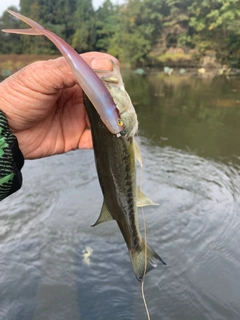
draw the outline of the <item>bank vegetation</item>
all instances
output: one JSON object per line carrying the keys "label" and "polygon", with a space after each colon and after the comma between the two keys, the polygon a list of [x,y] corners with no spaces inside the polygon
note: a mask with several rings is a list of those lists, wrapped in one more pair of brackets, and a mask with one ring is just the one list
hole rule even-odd
{"label": "bank vegetation", "polygon": [[[115,56],[122,62],[129,63],[132,67],[161,66],[166,65],[184,67],[199,67],[206,56],[210,67],[217,63],[238,68],[240,64],[240,0],[127,0],[124,4],[114,5],[110,0],[106,0],[99,9],[94,10],[91,0],[20,0],[20,13],[31,18],[57,34],[64,39],[80,53],[94,50],[107,52]],[[54,55],[59,54],[53,44],[44,37],[26,36],[0,33],[0,54],[9,55],[9,54]],[[1,28],[23,28],[27,26],[5,11],[0,19]],[[15,8],[11,7],[12,10],[19,11]]]}

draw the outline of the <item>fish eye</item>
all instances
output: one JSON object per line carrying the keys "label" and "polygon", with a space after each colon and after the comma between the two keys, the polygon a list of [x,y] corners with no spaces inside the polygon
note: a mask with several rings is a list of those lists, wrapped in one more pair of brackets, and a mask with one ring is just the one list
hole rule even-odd
{"label": "fish eye", "polygon": [[117,121],[119,126],[123,126],[123,122],[121,118],[117,118],[119,119]]}

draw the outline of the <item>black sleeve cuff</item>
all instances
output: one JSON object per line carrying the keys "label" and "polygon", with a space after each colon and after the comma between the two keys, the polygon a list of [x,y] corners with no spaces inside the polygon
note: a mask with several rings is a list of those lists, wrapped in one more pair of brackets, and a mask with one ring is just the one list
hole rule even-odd
{"label": "black sleeve cuff", "polygon": [[3,112],[0,109],[0,201],[21,188],[22,182],[22,178],[21,169],[24,163],[24,159],[22,153],[19,148],[18,142],[16,137],[10,132],[7,120]]}

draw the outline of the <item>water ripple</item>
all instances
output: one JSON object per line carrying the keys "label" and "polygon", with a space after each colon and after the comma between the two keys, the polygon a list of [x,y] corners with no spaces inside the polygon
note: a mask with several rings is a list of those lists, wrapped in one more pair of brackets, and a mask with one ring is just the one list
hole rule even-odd
{"label": "water ripple", "polygon": [[[57,319],[95,319],[97,314],[99,319],[146,319],[139,284],[135,279],[125,243],[114,220],[94,228],[89,227],[98,217],[102,202],[102,196],[97,179],[92,151],[85,151],[26,163],[24,170],[24,185],[22,190],[0,203],[0,281],[1,285],[0,318],[9,320],[16,319],[16,314],[22,315],[22,319]],[[142,191],[160,205],[144,208],[147,230],[147,240],[166,262],[167,266],[161,266],[147,275],[145,288],[152,320],[159,319],[179,320],[240,319],[238,267],[240,263],[239,247],[240,167],[237,161],[233,163],[226,159],[216,161],[202,158],[190,153],[168,147],[151,147],[144,139],[141,148],[143,160],[142,179]],[[88,247],[93,250],[88,263],[84,260],[83,251]],[[141,211],[139,211],[140,226],[143,230]]]}
{"label": "water ripple", "polygon": [[[195,155],[169,148],[155,148],[155,152],[149,152],[147,145],[143,153],[149,155],[144,160],[144,172],[147,172],[146,177],[151,176],[151,183],[153,190],[152,199],[160,204],[159,208],[145,210],[145,216],[147,220],[148,231],[151,239],[155,239],[151,243],[154,247],[159,246],[159,252],[167,262],[168,266],[165,271],[158,271],[160,275],[159,282],[159,288],[166,284],[173,302],[169,303],[163,298],[162,304],[169,306],[166,313],[171,313],[172,305],[176,298],[179,305],[178,310],[182,319],[227,319],[226,315],[231,315],[231,319],[236,319],[240,312],[237,302],[238,300],[237,293],[240,283],[235,279],[236,267],[240,262],[240,257],[235,248],[239,242],[239,211],[240,189],[239,168],[230,166],[223,163],[201,158]],[[147,179],[143,179],[143,189],[148,183]],[[231,272],[222,272],[229,266]],[[188,304],[188,308],[184,310],[181,306]],[[165,281],[170,281],[171,287]],[[155,227],[159,224],[159,229]],[[177,317],[172,314],[173,318]]]}

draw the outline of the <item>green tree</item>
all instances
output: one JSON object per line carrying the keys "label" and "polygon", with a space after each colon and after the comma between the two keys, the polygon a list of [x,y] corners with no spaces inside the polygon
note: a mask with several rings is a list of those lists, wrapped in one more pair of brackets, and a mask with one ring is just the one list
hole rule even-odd
{"label": "green tree", "polygon": [[[61,37],[65,40],[70,43],[74,33],[75,29],[73,17],[76,10],[76,0],[50,0],[52,1],[44,0],[20,0],[21,13],[26,16],[30,17],[42,25],[46,28],[52,31]],[[22,36],[22,40],[25,53],[46,53],[51,54],[58,53],[58,51],[54,45],[48,40],[44,36],[32,37]],[[22,23],[22,27],[26,27],[26,23]]]}
{"label": "green tree", "polygon": [[155,45],[162,31],[163,25],[163,19],[162,8],[163,0],[129,0],[127,4],[121,7],[120,13],[121,12],[120,24],[117,35],[115,33],[115,39],[119,39],[118,47],[122,48],[123,56],[124,60],[128,60],[133,65],[139,65],[144,63],[153,46]]}
{"label": "green tree", "polygon": [[187,8],[188,8],[189,2],[188,0],[184,1],[180,0],[166,0],[164,7],[164,26],[162,34],[162,42],[161,42],[165,49],[172,47],[182,46],[189,45],[188,33],[189,29],[189,16]]}
{"label": "green tree", "polygon": [[96,49],[104,52],[109,51],[112,45],[110,43],[118,29],[118,28],[120,21],[120,17],[119,6],[114,6],[110,0],[105,0],[103,4],[99,8],[96,12],[95,17],[96,15]]}
{"label": "green tree", "polygon": [[205,0],[200,2],[195,0],[189,8],[189,12],[190,18],[189,25],[192,29],[191,33],[192,37],[192,43],[198,48],[204,52],[207,49],[212,49],[216,51],[221,59],[228,56],[231,51],[235,51],[240,49],[240,42],[237,38],[238,30],[238,23],[240,16],[240,5],[239,0]]}
{"label": "green tree", "polygon": [[96,36],[95,27],[95,17],[94,19],[95,14],[93,8],[91,0],[77,0],[76,8],[76,12],[73,16],[74,20],[74,27],[75,31],[72,38],[72,46],[79,52],[84,52],[89,51],[94,49]]}

